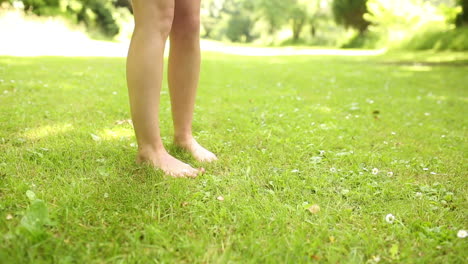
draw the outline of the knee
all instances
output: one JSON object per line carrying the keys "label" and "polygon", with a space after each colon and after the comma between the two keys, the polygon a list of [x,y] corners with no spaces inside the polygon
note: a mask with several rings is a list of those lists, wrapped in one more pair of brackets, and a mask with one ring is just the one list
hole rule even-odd
{"label": "knee", "polygon": [[135,31],[144,31],[145,34],[161,34],[162,37],[167,38],[171,31],[172,26],[174,19],[174,4],[169,1],[165,1],[154,0],[150,1],[144,1],[144,6],[137,9],[134,6],[135,24]]}
{"label": "knee", "polygon": [[172,27],[171,36],[186,38],[194,38],[198,39],[200,32],[200,15],[198,12],[193,14],[181,13],[176,13],[174,19]]}

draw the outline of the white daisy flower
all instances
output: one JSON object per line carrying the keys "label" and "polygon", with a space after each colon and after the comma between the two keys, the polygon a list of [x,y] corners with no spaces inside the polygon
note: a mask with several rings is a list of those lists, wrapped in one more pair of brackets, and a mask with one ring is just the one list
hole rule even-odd
{"label": "white daisy flower", "polygon": [[376,175],[377,173],[378,175],[379,171],[377,168],[373,168],[372,170],[372,174]]}
{"label": "white daisy flower", "polygon": [[330,167],[330,172],[334,172],[332,173],[336,172],[336,168],[332,167],[331,169]]}
{"label": "white daisy flower", "polygon": [[457,237],[460,238],[466,238],[468,236],[468,232],[465,230],[459,230],[457,234]]}
{"label": "white daisy flower", "polygon": [[392,224],[395,220],[395,216],[392,214],[387,214],[385,218],[385,220],[387,223]]}
{"label": "white daisy flower", "polygon": [[391,177],[395,174],[391,171],[389,171],[388,173],[387,171],[387,176],[390,177]]}

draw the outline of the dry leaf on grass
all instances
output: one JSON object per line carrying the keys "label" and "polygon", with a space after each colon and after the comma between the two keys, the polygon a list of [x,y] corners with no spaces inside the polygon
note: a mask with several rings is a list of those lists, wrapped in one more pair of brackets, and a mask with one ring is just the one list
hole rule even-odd
{"label": "dry leaf on grass", "polygon": [[307,210],[313,214],[315,214],[319,213],[320,209],[320,206],[316,204],[315,204],[311,206],[307,209]]}

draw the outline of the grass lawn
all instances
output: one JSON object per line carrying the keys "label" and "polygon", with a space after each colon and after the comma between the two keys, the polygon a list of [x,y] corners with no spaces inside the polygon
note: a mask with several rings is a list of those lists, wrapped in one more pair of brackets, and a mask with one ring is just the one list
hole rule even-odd
{"label": "grass lawn", "polygon": [[205,168],[208,173],[196,179],[172,179],[155,170],[134,164],[136,150],[134,134],[130,125],[124,58],[0,57],[0,263],[291,263],[466,263],[468,259],[468,238],[459,238],[468,227],[467,164],[468,56],[464,54],[398,54],[375,57],[328,56],[296,56],[254,57],[205,53],[194,124],[197,141],[218,155],[219,161],[213,164],[200,164],[171,145],[172,125],[167,84],[163,88],[161,102],[161,124],[163,137],[171,154],[195,166]]}

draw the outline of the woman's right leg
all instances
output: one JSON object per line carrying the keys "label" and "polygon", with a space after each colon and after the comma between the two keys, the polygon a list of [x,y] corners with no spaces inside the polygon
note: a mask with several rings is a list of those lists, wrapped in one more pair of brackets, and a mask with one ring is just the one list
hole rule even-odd
{"label": "woman's right leg", "polygon": [[162,169],[166,174],[177,177],[193,177],[199,174],[197,170],[169,155],[162,144],[159,126],[159,103],[163,72],[165,43],[170,33],[174,15],[174,0],[133,0],[133,6],[135,21],[135,27],[130,46],[127,61],[127,82],[129,93],[131,113],[138,144],[138,153],[137,162],[147,162],[158,168]]}

